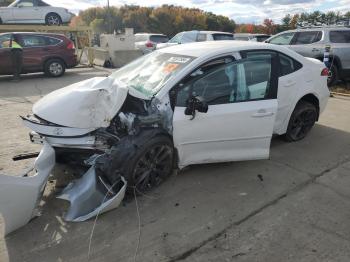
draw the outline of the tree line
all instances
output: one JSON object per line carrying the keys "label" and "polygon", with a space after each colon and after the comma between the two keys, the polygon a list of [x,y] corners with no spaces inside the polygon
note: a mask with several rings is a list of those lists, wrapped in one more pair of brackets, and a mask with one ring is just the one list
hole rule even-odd
{"label": "tree line", "polygon": [[93,27],[94,31],[102,33],[121,30],[127,27],[134,28],[135,33],[142,32],[162,33],[172,37],[178,32],[190,30],[209,30],[233,32],[236,26],[234,21],[225,16],[215,14],[194,8],[188,8],[170,5],[165,5],[158,7],[145,7],[126,5],[119,7],[113,6],[109,8],[105,7],[94,7],[80,12],[78,16],[72,21],[73,25],[89,25]]}

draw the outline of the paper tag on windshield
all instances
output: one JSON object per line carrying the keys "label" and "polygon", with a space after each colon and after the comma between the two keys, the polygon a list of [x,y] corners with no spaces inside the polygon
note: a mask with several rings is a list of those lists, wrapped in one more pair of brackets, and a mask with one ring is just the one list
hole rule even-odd
{"label": "paper tag on windshield", "polygon": [[170,63],[166,65],[165,65],[163,69],[163,72],[170,73],[176,69],[179,65],[179,64]]}
{"label": "paper tag on windshield", "polygon": [[173,57],[169,58],[168,62],[177,63],[187,63],[190,59],[191,58],[181,57]]}

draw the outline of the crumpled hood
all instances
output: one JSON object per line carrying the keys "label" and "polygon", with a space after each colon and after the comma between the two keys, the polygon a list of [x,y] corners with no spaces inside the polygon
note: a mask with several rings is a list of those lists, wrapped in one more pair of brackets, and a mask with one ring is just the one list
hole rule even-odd
{"label": "crumpled hood", "polygon": [[85,80],[57,90],[47,95],[33,105],[33,113],[44,120],[60,125],[68,127],[83,128],[93,128],[108,127],[113,117],[115,116],[122,106],[128,94],[128,88],[124,85],[113,78],[105,77],[96,77],[91,79]]}

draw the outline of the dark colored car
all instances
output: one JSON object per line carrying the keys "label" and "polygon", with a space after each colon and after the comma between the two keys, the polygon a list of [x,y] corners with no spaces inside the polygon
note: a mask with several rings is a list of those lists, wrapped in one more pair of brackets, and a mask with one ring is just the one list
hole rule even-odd
{"label": "dark colored car", "polygon": [[13,74],[13,66],[11,56],[11,48],[3,48],[1,44],[11,39],[20,44],[23,49],[23,59],[22,74],[38,72],[44,72],[47,76],[58,77],[63,75],[66,68],[71,68],[77,66],[77,57],[75,53],[75,47],[73,42],[63,35],[58,34],[40,33],[4,33],[0,34],[0,75]]}

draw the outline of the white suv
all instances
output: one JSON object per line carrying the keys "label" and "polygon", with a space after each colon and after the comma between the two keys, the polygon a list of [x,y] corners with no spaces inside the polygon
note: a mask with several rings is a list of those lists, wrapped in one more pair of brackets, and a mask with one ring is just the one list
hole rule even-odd
{"label": "white suv", "polygon": [[0,7],[0,23],[7,24],[36,24],[59,25],[69,23],[74,14],[70,13],[67,9],[59,7],[53,7],[41,0],[17,0],[7,7]]}
{"label": "white suv", "polygon": [[284,134],[288,142],[303,139],[318,119],[326,105],[329,95],[326,82],[328,73],[321,62],[315,59],[307,59],[286,48],[274,45],[239,41],[221,41],[179,45],[154,51],[121,68],[108,77],[97,77],[57,90],[46,96],[34,105],[32,116],[23,117],[24,124],[32,130],[31,141],[45,145],[35,163],[36,175],[27,177],[0,176],[0,211],[5,220],[7,232],[28,222],[49,174],[57,161],[68,163],[72,160],[76,166],[80,159],[86,166],[87,173],[82,172],[75,183],[68,185],[60,197],[72,203],[64,219],[70,221],[81,221],[117,206],[124,195],[127,181],[129,188],[137,192],[144,192],[158,185],[171,174],[174,166],[180,168],[193,164],[262,159],[269,158],[270,143],[273,134]]}

